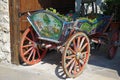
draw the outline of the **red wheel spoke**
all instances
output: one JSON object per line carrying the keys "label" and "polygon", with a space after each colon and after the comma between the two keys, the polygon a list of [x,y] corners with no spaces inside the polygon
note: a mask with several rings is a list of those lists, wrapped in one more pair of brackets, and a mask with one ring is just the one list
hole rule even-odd
{"label": "red wheel spoke", "polygon": [[79,62],[78,60],[78,64],[79,70],[81,67],[80,60]]}
{"label": "red wheel spoke", "polygon": [[75,71],[73,72],[75,76],[77,73],[77,62],[75,62],[74,70]]}
{"label": "red wheel spoke", "polygon": [[33,40],[32,40],[26,36],[26,39],[33,43],[34,43]]}
{"label": "red wheel spoke", "polygon": [[33,49],[30,54],[28,58],[26,59],[29,61],[34,51],[34,49]]}
{"label": "red wheel spoke", "polygon": [[69,50],[73,52],[72,53],[76,54],[76,52],[70,47],[69,46]]}
{"label": "red wheel spoke", "polygon": [[79,61],[82,66],[83,66],[85,62],[84,61],[80,59]]}
{"label": "red wheel spoke", "polygon": [[86,54],[89,52],[85,51],[85,52],[80,53],[84,55],[83,58],[84,62],[86,59]]}
{"label": "red wheel spoke", "polygon": [[89,40],[86,34],[81,32],[80,32],[73,34],[69,39],[66,44],[65,47],[64,54],[63,52],[62,59],[63,59],[62,62],[63,69],[68,77],[70,77],[74,78],[78,76],[79,74],[80,76],[80,73],[84,70],[85,66],[86,65],[89,58],[90,48]]}
{"label": "red wheel spoke", "polygon": [[73,69],[75,64],[75,59],[74,61],[70,67],[69,72],[70,74],[72,70]]}
{"label": "red wheel spoke", "polygon": [[83,49],[84,51],[84,49],[88,44],[89,43],[85,43],[85,44],[81,49],[81,53],[82,51]]}
{"label": "red wheel spoke", "polygon": [[35,58],[36,52],[34,48],[34,50],[32,60],[36,59]]}
{"label": "red wheel spoke", "polygon": [[44,51],[44,49],[40,48],[38,48],[42,51]]}
{"label": "red wheel spoke", "polygon": [[83,60],[79,59],[80,60],[76,61],[77,68],[79,68],[79,69],[83,66],[84,62]]}
{"label": "red wheel spoke", "polygon": [[81,52],[82,54],[86,54],[87,52],[86,50],[85,52]]}
{"label": "red wheel spoke", "polygon": [[66,59],[71,59],[75,57],[75,55],[69,55],[71,56],[66,56]]}
{"label": "red wheel spoke", "polygon": [[[39,51],[38,47],[36,50],[39,58],[41,58],[41,56],[39,52]],[[42,53],[43,53],[43,52],[42,51]]]}
{"label": "red wheel spoke", "polygon": [[83,32],[79,32],[74,34],[69,38],[69,39],[66,44],[65,47],[64,54],[63,52],[62,59],[62,63],[63,69],[68,77],[70,77],[74,78],[78,76],[84,69],[86,64],[87,64],[89,57],[90,47],[89,40],[86,34],[82,33]]}
{"label": "red wheel spoke", "polygon": [[23,48],[30,47],[34,44],[27,44],[29,45],[24,45]]}
{"label": "red wheel spoke", "polygon": [[77,51],[77,46],[74,38],[73,42],[74,50]]}
{"label": "red wheel spoke", "polygon": [[111,59],[113,59],[116,54],[117,48],[119,47],[111,46],[110,48],[108,57]]}
{"label": "red wheel spoke", "polygon": [[35,36],[33,32],[34,31],[30,31],[31,35],[32,35],[32,39],[35,40]]}
{"label": "red wheel spoke", "polygon": [[24,55],[28,54],[29,51],[33,49],[33,47],[29,48],[24,54]]}
{"label": "red wheel spoke", "polygon": [[79,48],[80,44],[80,37],[78,37],[77,44],[77,48]]}
{"label": "red wheel spoke", "polygon": [[85,38],[86,37],[83,37],[80,44],[79,48],[81,48],[84,42]]}
{"label": "red wheel spoke", "polygon": [[74,60],[74,58],[70,60],[66,66],[66,68],[70,66],[70,65]]}
{"label": "red wheel spoke", "polygon": [[38,49],[39,48],[38,44],[34,43],[37,42],[38,42],[37,36],[39,36],[37,34],[32,27],[29,27],[28,30],[27,28],[23,34],[23,36],[21,40],[20,51],[20,55],[22,60],[26,63],[32,65],[37,63],[41,61],[44,57],[47,51],[47,50],[42,48]]}

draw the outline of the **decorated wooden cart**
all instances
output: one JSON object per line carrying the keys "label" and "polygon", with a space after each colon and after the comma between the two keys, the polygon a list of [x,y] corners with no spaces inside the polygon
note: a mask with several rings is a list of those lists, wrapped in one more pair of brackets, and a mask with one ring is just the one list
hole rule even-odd
{"label": "decorated wooden cart", "polygon": [[110,23],[112,22],[113,16],[109,16],[99,15],[94,19],[89,19],[89,17],[83,18],[78,18],[77,20],[73,21],[69,21],[69,22],[64,20],[52,13],[48,11],[42,10],[31,13],[27,13],[29,14],[27,18],[31,25],[31,27],[27,28],[23,34],[21,41],[20,48],[20,56],[23,61],[28,64],[31,65],[35,64],[39,62],[44,58],[46,54],[49,49],[56,49],[62,53],[62,66],[64,71],[68,77],[76,78],[84,69],[89,59],[90,51],[90,45],[91,41],[98,44],[104,44],[110,41],[110,50],[112,50],[110,54],[115,54],[114,49],[116,51],[117,46],[113,43],[117,43],[119,34],[118,32],[114,32],[111,38],[109,40],[109,37],[107,33],[110,31]]}
{"label": "decorated wooden cart", "polygon": [[[44,57],[46,54],[48,49],[53,48],[55,48],[59,50],[59,51],[62,50],[62,62],[63,68],[66,74],[70,77],[75,77],[79,75],[83,70],[88,61],[90,52],[90,44],[88,36],[83,32],[79,30],[76,23],[74,22],[68,22],[64,21],[57,16],[49,12],[43,10],[34,13],[28,16],[28,19],[32,26],[25,30],[25,31],[22,38],[20,48],[20,55],[24,62],[30,65],[40,62]],[[81,25],[81,22],[79,22],[79,25]]]}

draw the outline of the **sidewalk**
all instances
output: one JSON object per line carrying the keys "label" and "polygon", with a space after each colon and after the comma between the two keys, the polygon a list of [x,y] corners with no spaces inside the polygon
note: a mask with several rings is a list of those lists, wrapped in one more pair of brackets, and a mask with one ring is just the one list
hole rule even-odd
{"label": "sidewalk", "polygon": [[26,68],[26,70],[24,67],[20,66],[6,65],[4,65],[0,64],[0,80],[56,80],[58,79],[52,76],[54,75],[48,74],[47,74],[43,71],[38,70],[40,71],[38,72],[32,72],[34,71]]}
{"label": "sidewalk", "polygon": [[[10,64],[0,64],[0,80],[65,80],[65,79],[64,77],[62,68],[59,62],[60,62],[61,58],[57,56],[59,56],[61,55],[56,53],[50,52],[52,53],[47,54],[46,58],[41,62],[37,64],[30,66],[24,66],[20,65],[18,66]],[[67,80],[120,80],[120,49],[119,49],[116,57],[112,60],[108,60],[105,56],[104,51],[102,53],[102,49],[100,53],[99,52],[95,53],[93,51],[93,53],[90,57],[90,59],[87,66],[85,70],[81,75],[74,79],[69,79],[71,78],[66,79]]]}

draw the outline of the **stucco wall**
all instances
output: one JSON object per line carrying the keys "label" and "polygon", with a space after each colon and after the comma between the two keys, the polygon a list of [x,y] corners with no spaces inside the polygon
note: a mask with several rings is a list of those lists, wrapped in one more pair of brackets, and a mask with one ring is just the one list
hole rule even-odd
{"label": "stucco wall", "polygon": [[8,9],[9,11],[8,5],[8,1],[10,0],[0,0],[0,63],[11,63],[11,59],[10,48],[10,34],[9,19],[9,14]]}

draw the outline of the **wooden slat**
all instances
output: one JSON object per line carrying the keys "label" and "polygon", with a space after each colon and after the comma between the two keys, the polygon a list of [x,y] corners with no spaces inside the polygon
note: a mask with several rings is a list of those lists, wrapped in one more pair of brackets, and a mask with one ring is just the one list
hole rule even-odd
{"label": "wooden slat", "polygon": [[41,9],[41,4],[37,2],[39,1],[37,0],[20,0],[20,12],[32,11]]}
{"label": "wooden slat", "polygon": [[11,62],[14,64],[19,64],[19,57],[18,59],[19,51],[19,41],[20,43],[19,34],[20,34],[19,31],[19,16],[18,18],[19,6],[18,8],[19,4],[19,0],[10,0],[9,2],[9,6],[10,20],[10,33],[11,47]]}
{"label": "wooden slat", "polygon": [[[41,3],[37,0],[20,0],[20,13],[31,11],[39,10],[42,9]],[[30,26],[31,26],[28,21],[26,17],[28,16],[26,15],[24,15],[20,17],[20,30],[21,34],[20,34],[22,37],[22,34],[25,30],[26,29]]]}
{"label": "wooden slat", "polygon": [[10,20],[10,33],[11,39],[10,37],[11,43],[11,62],[14,64],[19,64],[19,51],[20,53],[19,49],[20,41],[21,36],[20,36],[27,27],[30,26],[30,25],[27,20],[26,17],[26,16],[19,17],[18,14],[24,12],[31,10],[30,11],[41,9],[41,6],[38,2],[38,0],[10,0],[9,2],[9,6]]}
{"label": "wooden slat", "polygon": [[30,26],[30,25],[26,18],[26,15],[20,17],[18,14],[21,13],[28,11],[41,10],[39,9],[52,7],[54,8],[61,9],[58,11],[65,12],[63,11],[69,12],[65,10],[68,10],[70,7],[70,9],[74,8],[74,3],[68,0],[63,1],[65,0],[9,0],[9,9],[10,13],[9,11],[10,15],[10,34],[11,38],[10,36],[11,44],[11,60],[13,64],[19,64],[19,47],[22,34],[26,28]]}

